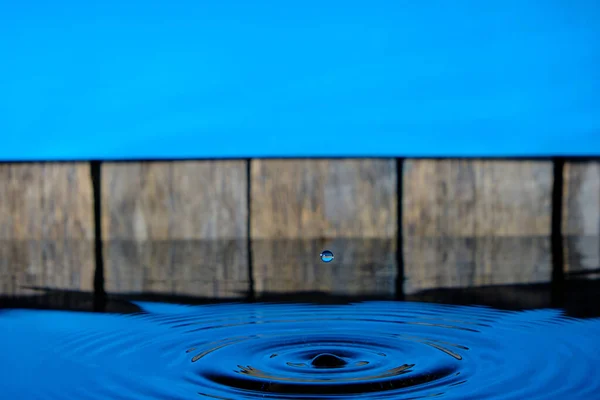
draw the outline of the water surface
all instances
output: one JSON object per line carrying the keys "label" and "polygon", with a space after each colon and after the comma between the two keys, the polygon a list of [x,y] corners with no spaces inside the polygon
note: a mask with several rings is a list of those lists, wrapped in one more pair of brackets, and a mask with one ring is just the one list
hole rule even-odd
{"label": "water surface", "polygon": [[501,311],[486,307],[455,306],[405,302],[371,301],[347,304],[245,303],[188,306],[159,303],[137,303],[142,312],[122,314],[7,309],[0,312],[0,380],[3,398],[60,399],[276,399],[416,399],[434,397],[449,399],[594,399],[600,390],[600,379],[596,373],[600,360],[600,319],[581,320],[564,316],[559,310]]}

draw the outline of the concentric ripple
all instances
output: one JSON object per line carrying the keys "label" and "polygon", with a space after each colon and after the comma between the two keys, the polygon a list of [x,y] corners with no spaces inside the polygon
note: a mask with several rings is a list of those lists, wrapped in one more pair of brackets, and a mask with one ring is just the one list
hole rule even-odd
{"label": "concentric ripple", "polygon": [[3,398],[68,399],[185,399],[206,398],[229,399],[417,399],[437,396],[448,399],[592,399],[600,393],[600,379],[595,372],[600,362],[600,319],[580,320],[563,317],[559,310],[511,312],[479,307],[460,307],[398,302],[366,302],[347,305],[277,304],[236,304],[197,306],[138,303],[145,312],[131,315],[71,313],[67,312],[12,310],[0,312],[0,383]]}

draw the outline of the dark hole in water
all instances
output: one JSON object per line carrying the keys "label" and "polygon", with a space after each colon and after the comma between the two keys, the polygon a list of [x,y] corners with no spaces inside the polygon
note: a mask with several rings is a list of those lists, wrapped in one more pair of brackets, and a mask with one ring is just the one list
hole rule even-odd
{"label": "dark hole in water", "polygon": [[320,354],[313,359],[311,363],[312,366],[320,368],[338,368],[343,366],[347,364],[345,360],[333,354],[325,353]]}

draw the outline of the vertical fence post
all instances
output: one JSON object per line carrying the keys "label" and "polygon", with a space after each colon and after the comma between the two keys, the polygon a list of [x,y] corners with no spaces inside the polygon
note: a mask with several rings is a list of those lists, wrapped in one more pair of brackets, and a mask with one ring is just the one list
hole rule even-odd
{"label": "vertical fence post", "polygon": [[563,221],[564,166],[566,161],[562,158],[553,158],[553,178],[552,201],[551,234],[552,270],[552,279],[551,300],[553,307],[561,307],[564,303],[564,253],[562,227]]}
{"label": "vertical fence post", "polygon": [[246,160],[246,169],[247,189],[246,198],[247,206],[247,235],[248,279],[249,284],[248,287],[248,292],[247,296],[249,301],[254,301],[255,297],[254,277],[253,258],[252,228],[251,223],[252,225],[252,179],[251,175],[252,159],[250,158]]}
{"label": "vertical fence post", "polygon": [[106,295],[104,287],[104,262],[103,251],[102,228],[102,207],[101,200],[102,196],[101,189],[101,161],[91,161],[90,166],[91,176],[93,191],[93,206],[94,236],[94,253],[95,262],[94,285],[94,310],[101,312],[105,310],[106,302]]}
{"label": "vertical fence post", "polygon": [[397,269],[395,293],[397,300],[404,300],[404,255],[403,232],[403,174],[404,158],[396,158],[396,175],[397,181],[396,185],[397,203],[397,232],[396,237],[397,241],[396,246],[396,257]]}

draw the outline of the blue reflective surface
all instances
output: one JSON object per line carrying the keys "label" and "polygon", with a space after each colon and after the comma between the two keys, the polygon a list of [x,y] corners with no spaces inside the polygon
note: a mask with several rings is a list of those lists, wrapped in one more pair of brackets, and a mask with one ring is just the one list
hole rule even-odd
{"label": "blue reflective surface", "polygon": [[490,308],[394,302],[365,302],[345,305],[285,304],[230,304],[195,306],[182,306],[157,303],[138,303],[144,312],[130,315],[21,310],[0,311],[0,384],[3,398],[72,399],[188,399],[203,398],[236,399],[276,398],[291,399],[414,399],[435,396],[446,399],[594,399],[600,389],[600,379],[595,372],[600,359],[600,319],[579,320],[562,316],[560,311],[550,309],[521,312],[495,310]]}
{"label": "blue reflective surface", "polygon": [[314,1],[293,2],[226,0],[218,2],[196,1],[116,1],[0,1],[0,160],[159,158],[341,156],[489,156],[600,155],[600,40],[600,2],[556,0],[533,2],[507,0],[442,2],[437,0]]}

